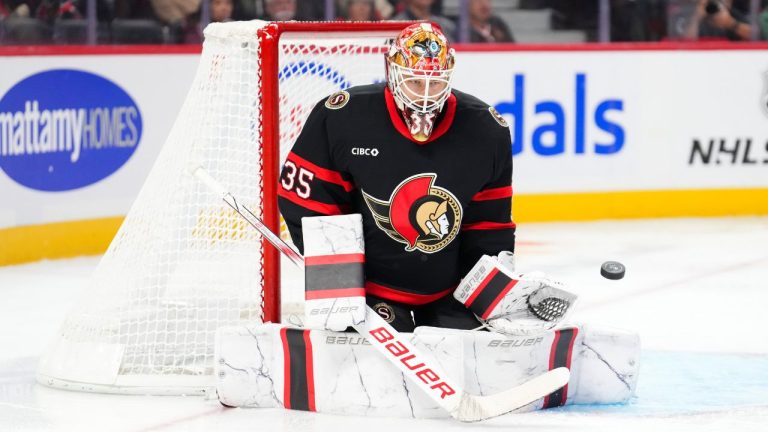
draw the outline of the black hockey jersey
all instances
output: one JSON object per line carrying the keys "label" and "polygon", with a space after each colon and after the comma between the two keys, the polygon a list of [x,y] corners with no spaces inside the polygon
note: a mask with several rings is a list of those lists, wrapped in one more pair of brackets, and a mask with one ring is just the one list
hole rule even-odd
{"label": "black hockey jersey", "polygon": [[511,139],[507,124],[497,111],[468,94],[453,90],[428,141],[420,143],[413,140],[391,94],[384,84],[356,87],[336,93],[315,105],[282,169],[279,190],[279,207],[294,242],[302,252],[301,217],[361,213],[364,224],[366,293],[390,300],[415,305],[429,303],[449,294],[482,254],[494,255],[503,250],[514,250],[515,226],[511,219],[512,175]]}

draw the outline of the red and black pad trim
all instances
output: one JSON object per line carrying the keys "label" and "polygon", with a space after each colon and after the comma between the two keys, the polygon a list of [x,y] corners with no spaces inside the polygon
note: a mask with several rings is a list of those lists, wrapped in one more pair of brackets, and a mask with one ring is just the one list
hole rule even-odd
{"label": "red and black pad trim", "polygon": [[283,347],[284,363],[284,408],[289,409],[311,411],[316,411],[315,401],[312,343],[310,337],[310,330],[283,328],[280,332]]}
{"label": "red and black pad trim", "polygon": [[519,281],[511,278],[497,268],[494,268],[483,280],[464,304],[475,314],[486,320],[493,310],[503,298]]}
{"label": "red and black pad trim", "polygon": [[[561,367],[571,368],[572,355],[575,340],[578,334],[578,328],[556,330],[551,350],[550,356],[549,371]],[[568,384],[556,391],[545,397],[543,409],[562,406],[566,403],[568,394]]]}
{"label": "red and black pad trim", "polygon": [[364,268],[365,256],[362,252],[352,254],[342,254],[319,256],[305,256],[305,299],[310,300],[328,298],[365,296],[364,281]]}

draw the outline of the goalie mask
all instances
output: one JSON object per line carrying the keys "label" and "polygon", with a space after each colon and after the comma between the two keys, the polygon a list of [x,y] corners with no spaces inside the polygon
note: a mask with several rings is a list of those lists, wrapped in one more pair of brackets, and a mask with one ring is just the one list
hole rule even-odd
{"label": "goalie mask", "polygon": [[447,39],[439,28],[428,23],[419,23],[406,27],[392,43],[387,54],[387,80],[389,89],[414,139],[421,142],[427,141],[433,130],[436,117],[441,111],[451,92],[450,82],[454,64],[454,50],[449,47]]}

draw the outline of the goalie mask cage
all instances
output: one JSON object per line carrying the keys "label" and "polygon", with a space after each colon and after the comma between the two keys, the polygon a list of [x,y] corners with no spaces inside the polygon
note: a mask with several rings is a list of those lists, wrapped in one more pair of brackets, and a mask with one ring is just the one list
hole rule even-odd
{"label": "goalie mask cage", "polygon": [[280,320],[280,259],[276,250],[204,185],[189,174],[190,168],[199,164],[257,214],[274,233],[280,228],[276,197],[279,168],[313,106],[324,97],[345,87],[384,81],[384,55],[386,45],[408,22],[366,23],[274,23],[251,21],[208,25],[195,79],[169,136],[128,215],[91,278],[84,297],[69,314],[39,366],[38,381],[45,385],[83,391],[148,394],[203,394],[213,386],[213,356],[215,331],[221,326]]}

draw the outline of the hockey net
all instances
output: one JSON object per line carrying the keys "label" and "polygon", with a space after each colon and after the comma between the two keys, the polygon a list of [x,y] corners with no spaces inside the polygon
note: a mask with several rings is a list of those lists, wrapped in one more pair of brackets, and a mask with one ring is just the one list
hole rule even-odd
{"label": "hockey net", "polygon": [[279,229],[276,195],[278,169],[315,103],[331,93],[350,86],[384,80],[384,46],[406,23],[271,23],[254,21],[210,25],[206,29],[203,50],[194,81],[170,134],[125,221],[95,271],[83,300],[68,316],[39,367],[38,381],[46,385],[84,391],[154,394],[201,394],[212,385],[214,333],[221,326],[280,320],[280,262],[276,251],[213,193],[188,173],[198,164],[232,192],[273,230]]}

